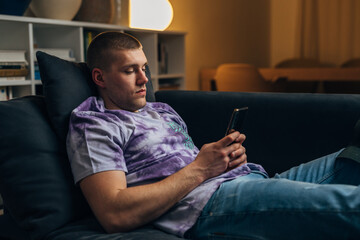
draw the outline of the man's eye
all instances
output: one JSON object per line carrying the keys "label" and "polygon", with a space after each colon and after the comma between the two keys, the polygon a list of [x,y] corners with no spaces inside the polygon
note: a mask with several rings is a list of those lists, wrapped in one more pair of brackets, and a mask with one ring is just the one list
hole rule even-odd
{"label": "man's eye", "polygon": [[131,74],[134,73],[134,69],[127,69],[129,70],[125,70],[126,75],[127,74]]}

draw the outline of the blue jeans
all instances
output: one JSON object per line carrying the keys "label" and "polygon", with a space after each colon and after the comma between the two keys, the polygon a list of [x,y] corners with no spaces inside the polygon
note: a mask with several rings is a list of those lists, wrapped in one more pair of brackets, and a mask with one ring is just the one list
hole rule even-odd
{"label": "blue jeans", "polygon": [[222,184],[210,199],[194,227],[190,230],[188,236],[194,239],[305,239],[360,239],[360,186],[360,164],[346,159],[335,160],[340,151],[291,169],[272,178],[267,178],[259,173],[253,173]]}

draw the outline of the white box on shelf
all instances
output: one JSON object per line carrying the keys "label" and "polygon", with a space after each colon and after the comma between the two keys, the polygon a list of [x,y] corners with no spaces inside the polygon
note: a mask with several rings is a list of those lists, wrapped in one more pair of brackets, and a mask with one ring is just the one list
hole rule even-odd
{"label": "white box on shelf", "polygon": [[55,56],[69,61],[76,61],[75,57],[74,59],[73,51],[72,49],[64,48],[35,48],[34,51],[34,55],[35,53],[34,59],[36,59],[36,53],[37,51],[41,51],[47,53],[47,54]]}

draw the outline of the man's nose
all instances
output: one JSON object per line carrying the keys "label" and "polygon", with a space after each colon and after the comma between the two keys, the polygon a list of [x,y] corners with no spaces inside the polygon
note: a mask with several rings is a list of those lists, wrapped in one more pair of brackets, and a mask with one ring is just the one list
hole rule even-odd
{"label": "man's nose", "polygon": [[139,85],[144,84],[145,84],[149,81],[146,75],[146,72],[144,71],[139,71],[137,82]]}

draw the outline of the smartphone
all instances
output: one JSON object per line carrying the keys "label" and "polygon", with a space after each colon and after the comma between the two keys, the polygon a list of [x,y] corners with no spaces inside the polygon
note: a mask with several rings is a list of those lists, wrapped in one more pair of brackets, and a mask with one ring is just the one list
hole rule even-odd
{"label": "smartphone", "polygon": [[244,107],[242,108],[238,108],[234,109],[229,123],[227,128],[225,136],[235,131],[237,131],[241,132],[242,130],[242,126],[246,116],[247,110],[248,112],[248,107]]}

